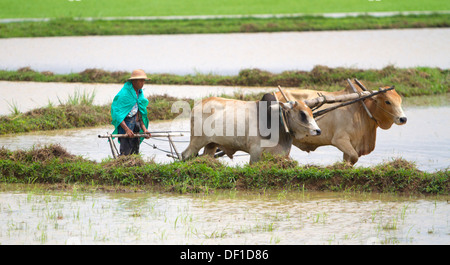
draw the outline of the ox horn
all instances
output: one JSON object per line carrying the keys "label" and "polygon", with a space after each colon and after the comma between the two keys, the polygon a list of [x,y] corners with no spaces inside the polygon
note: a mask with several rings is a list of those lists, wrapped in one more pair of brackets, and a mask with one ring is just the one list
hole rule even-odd
{"label": "ox horn", "polygon": [[285,99],[287,103],[288,102],[290,101],[287,97],[283,90],[281,88],[279,84],[278,87],[278,88],[281,93]]}
{"label": "ox horn", "polygon": [[355,83],[364,91],[368,91],[368,90],[358,79],[354,78]]}
{"label": "ox horn", "polygon": [[278,84],[278,88],[281,93],[286,101],[286,103],[290,103],[292,105],[290,106],[296,107],[298,105],[298,101],[294,100],[295,101],[290,100]]}
{"label": "ox horn", "polygon": [[[282,118],[286,134],[287,133],[289,133],[289,127],[288,129],[284,114],[283,113],[282,111],[281,113],[281,118]],[[277,96],[276,98],[275,92],[273,93],[278,104],[282,104],[284,105],[284,103],[278,101]],[[283,92],[281,90],[280,86],[277,87],[280,89],[281,93],[283,93],[283,96],[285,96]],[[278,105],[280,106],[282,105]]]}

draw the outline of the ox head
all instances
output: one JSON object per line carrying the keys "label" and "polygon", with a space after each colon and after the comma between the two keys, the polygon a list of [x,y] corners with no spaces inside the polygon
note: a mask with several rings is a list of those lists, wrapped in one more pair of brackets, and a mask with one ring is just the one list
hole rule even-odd
{"label": "ox head", "polygon": [[[398,125],[402,125],[407,122],[407,118],[403,111],[401,106],[402,100],[400,96],[395,90],[391,90],[384,93],[381,93],[366,101],[370,106],[370,110],[373,116],[377,122],[378,126],[383,129],[389,129],[392,125],[394,123]],[[382,89],[388,88],[387,86]]]}
{"label": "ox head", "polygon": [[313,114],[310,108],[302,101],[290,101],[286,103],[278,102],[284,111],[286,119],[287,124],[290,131],[296,139],[301,139],[308,135],[312,136],[321,134],[321,131],[313,117]]}

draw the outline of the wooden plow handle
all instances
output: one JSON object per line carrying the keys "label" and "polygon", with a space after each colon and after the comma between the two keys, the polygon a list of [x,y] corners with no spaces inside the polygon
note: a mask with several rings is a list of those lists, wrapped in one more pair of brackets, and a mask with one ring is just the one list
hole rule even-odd
{"label": "wooden plow handle", "polygon": [[[145,137],[149,135],[146,133],[135,133],[133,137],[130,137],[126,134],[114,134],[102,135],[98,135],[98,138],[107,138],[111,137],[118,138],[130,138]],[[177,134],[171,133],[151,133],[150,131],[151,137],[173,137],[184,136],[184,134],[180,133],[175,133]]]}

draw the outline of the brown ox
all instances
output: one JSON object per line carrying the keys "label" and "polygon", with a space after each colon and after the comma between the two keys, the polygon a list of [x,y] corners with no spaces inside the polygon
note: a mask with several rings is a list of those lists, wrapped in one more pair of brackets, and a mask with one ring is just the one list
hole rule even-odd
{"label": "brown ox", "polygon": [[[214,155],[218,147],[231,158],[236,151],[243,151],[250,154],[250,163],[258,161],[263,153],[267,152],[276,155],[289,155],[293,139],[300,139],[308,135],[319,135],[321,132],[312,115],[311,109],[302,102],[277,103],[275,96],[266,93],[261,101],[244,101],[213,97],[205,99],[193,108],[191,114],[191,133],[190,144],[182,154],[182,159],[185,160],[196,155],[201,148],[205,147],[204,154]],[[288,133],[285,127],[280,115],[280,108],[284,111]]]}
{"label": "brown ox", "polygon": [[[328,113],[321,117],[316,118],[317,123],[322,130],[322,135],[315,137],[306,137],[302,139],[294,139],[293,144],[302,150],[307,152],[314,151],[318,146],[333,145],[343,152],[343,160],[350,164],[354,165],[362,155],[366,155],[373,151],[375,147],[377,126],[386,130],[391,127],[393,123],[400,125],[406,124],[407,119],[401,107],[402,98],[393,89],[364,100],[365,104],[373,117],[371,119],[360,101],[347,106],[339,108]],[[286,93],[290,100],[304,100],[318,97],[318,92],[323,94],[324,96],[331,95],[337,96],[354,92],[348,84],[346,88],[336,92],[332,92],[309,90],[287,90]],[[285,100],[279,91],[276,96],[281,101]],[[336,104],[326,104],[317,110],[320,110]],[[363,91],[355,84],[353,85],[359,91]]]}

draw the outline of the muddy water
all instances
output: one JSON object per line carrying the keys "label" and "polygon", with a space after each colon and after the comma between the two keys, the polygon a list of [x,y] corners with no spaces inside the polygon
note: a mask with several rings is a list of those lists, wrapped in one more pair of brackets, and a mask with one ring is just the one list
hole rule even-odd
{"label": "muddy water", "polygon": [[[407,124],[402,126],[393,125],[389,130],[377,129],[377,141],[375,150],[367,156],[362,156],[355,166],[371,166],[400,157],[410,161],[414,161],[420,170],[432,172],[437,170],[449,168],[450,164],[450,124],[447,118],[450,113],[450,106],[442,107],[413,107],[403,109],[408,118]],[[60,130],[49,132],[41,132],[13,135],[0,136],[0,145],[10,149],[28,149],[38,144],[44,145],[54,143],[59,143],[71,153],[99,161],[112,155],[108,144],[105,139],[99,139],[96,135],[110,133],[114,130],[111,126],[100,127],[87,129]],[[298,161],[302,165],[308,164],[321,165],[329,165],[342,160],[342,153],[337,148],[330,146],[324,146],[311,153],[306,153],[295,147],[291,149],[290,156]],[[160,149],[170,151],[170,146],[165,138],[155,138],[144,141],[141,145],[141,154],[147,159],[152,158],[159,162],[169,162],[174,160],[166,156],[165,152],[155,149],[154,146]],[[154,122],[149,126],[151,131],[189,131],[191,127],[187,119],[176,120],[169,122]],[[220,160],[231,165],[247,163],[250,157],[243,152],[238,152],[233,160],[226,157],[220,158]],[[189,132],[183,136],[174,138],[178,152],[183,151],[188,146]],[[119,146],[117,140],[115,140],[117,147]]]}
{"label": "muddy water", "polygon": [[[0,105],[0,115],[7,115],[11,114],[11,105],[17,107],[22,113],[32,109],[48,106],[49,103],[56,105],[67,102],[67,100],[75,95],[94,95],[94,104],[99,105],[110,104],[124,84],[97,84],[75,83],[30,82],[18,82],[0,81],[0,98],[3,100]],[[241,93],[245,94],[252,93],[257,93],[265,91],[274,91],[274,88],[259,87],[255,88],[251,87],[213,86],[173,85],[155,85],[145,84],[143,90],[145,96],[158,95],[162,95],[166,94],[180,98],[189,98],[196,99],[211,96],[216,96],[224,94],[231,95],[235,93]]]}
{"label": "muddy water", "polygon": [[16,186],[6,186],[0,194],[0,244],[14,244],[450,244],[450,230],[449,223],[450,205],[447,198],[407,198],[378,194],[362,194],[357,195],[338,193],[275,192],[271,194],[260,194],[242,193],[234,191],[209,195],[174,195],[151,193],[115,194],[72,192],[50,192],[42,193],[37,190],[20,191]]}
{"label": "muddy water", "polygon": [[27,66],[39,71],[51,71],[57,73],[79,72],[89,68],[99,68],[112,71],[120,70],[129,72],[138,67],[153,73],[195,74],[196,73],[236,74],[243,68],[258,68],[274,72],[289,70],[310,70],[316,65],[324,65],[332,67],[381,68],[389,64],[399,67],[429,66],[434,67],[449,68],[450,64],[449,58],[450,50],[448,43],[450,36],[450,28],[441,29],[408,29],[307,32],[212,34],[162,35],[127,36],[52,37],[42,38],[12,38],[0,40],[0,69],[13,70]]}

